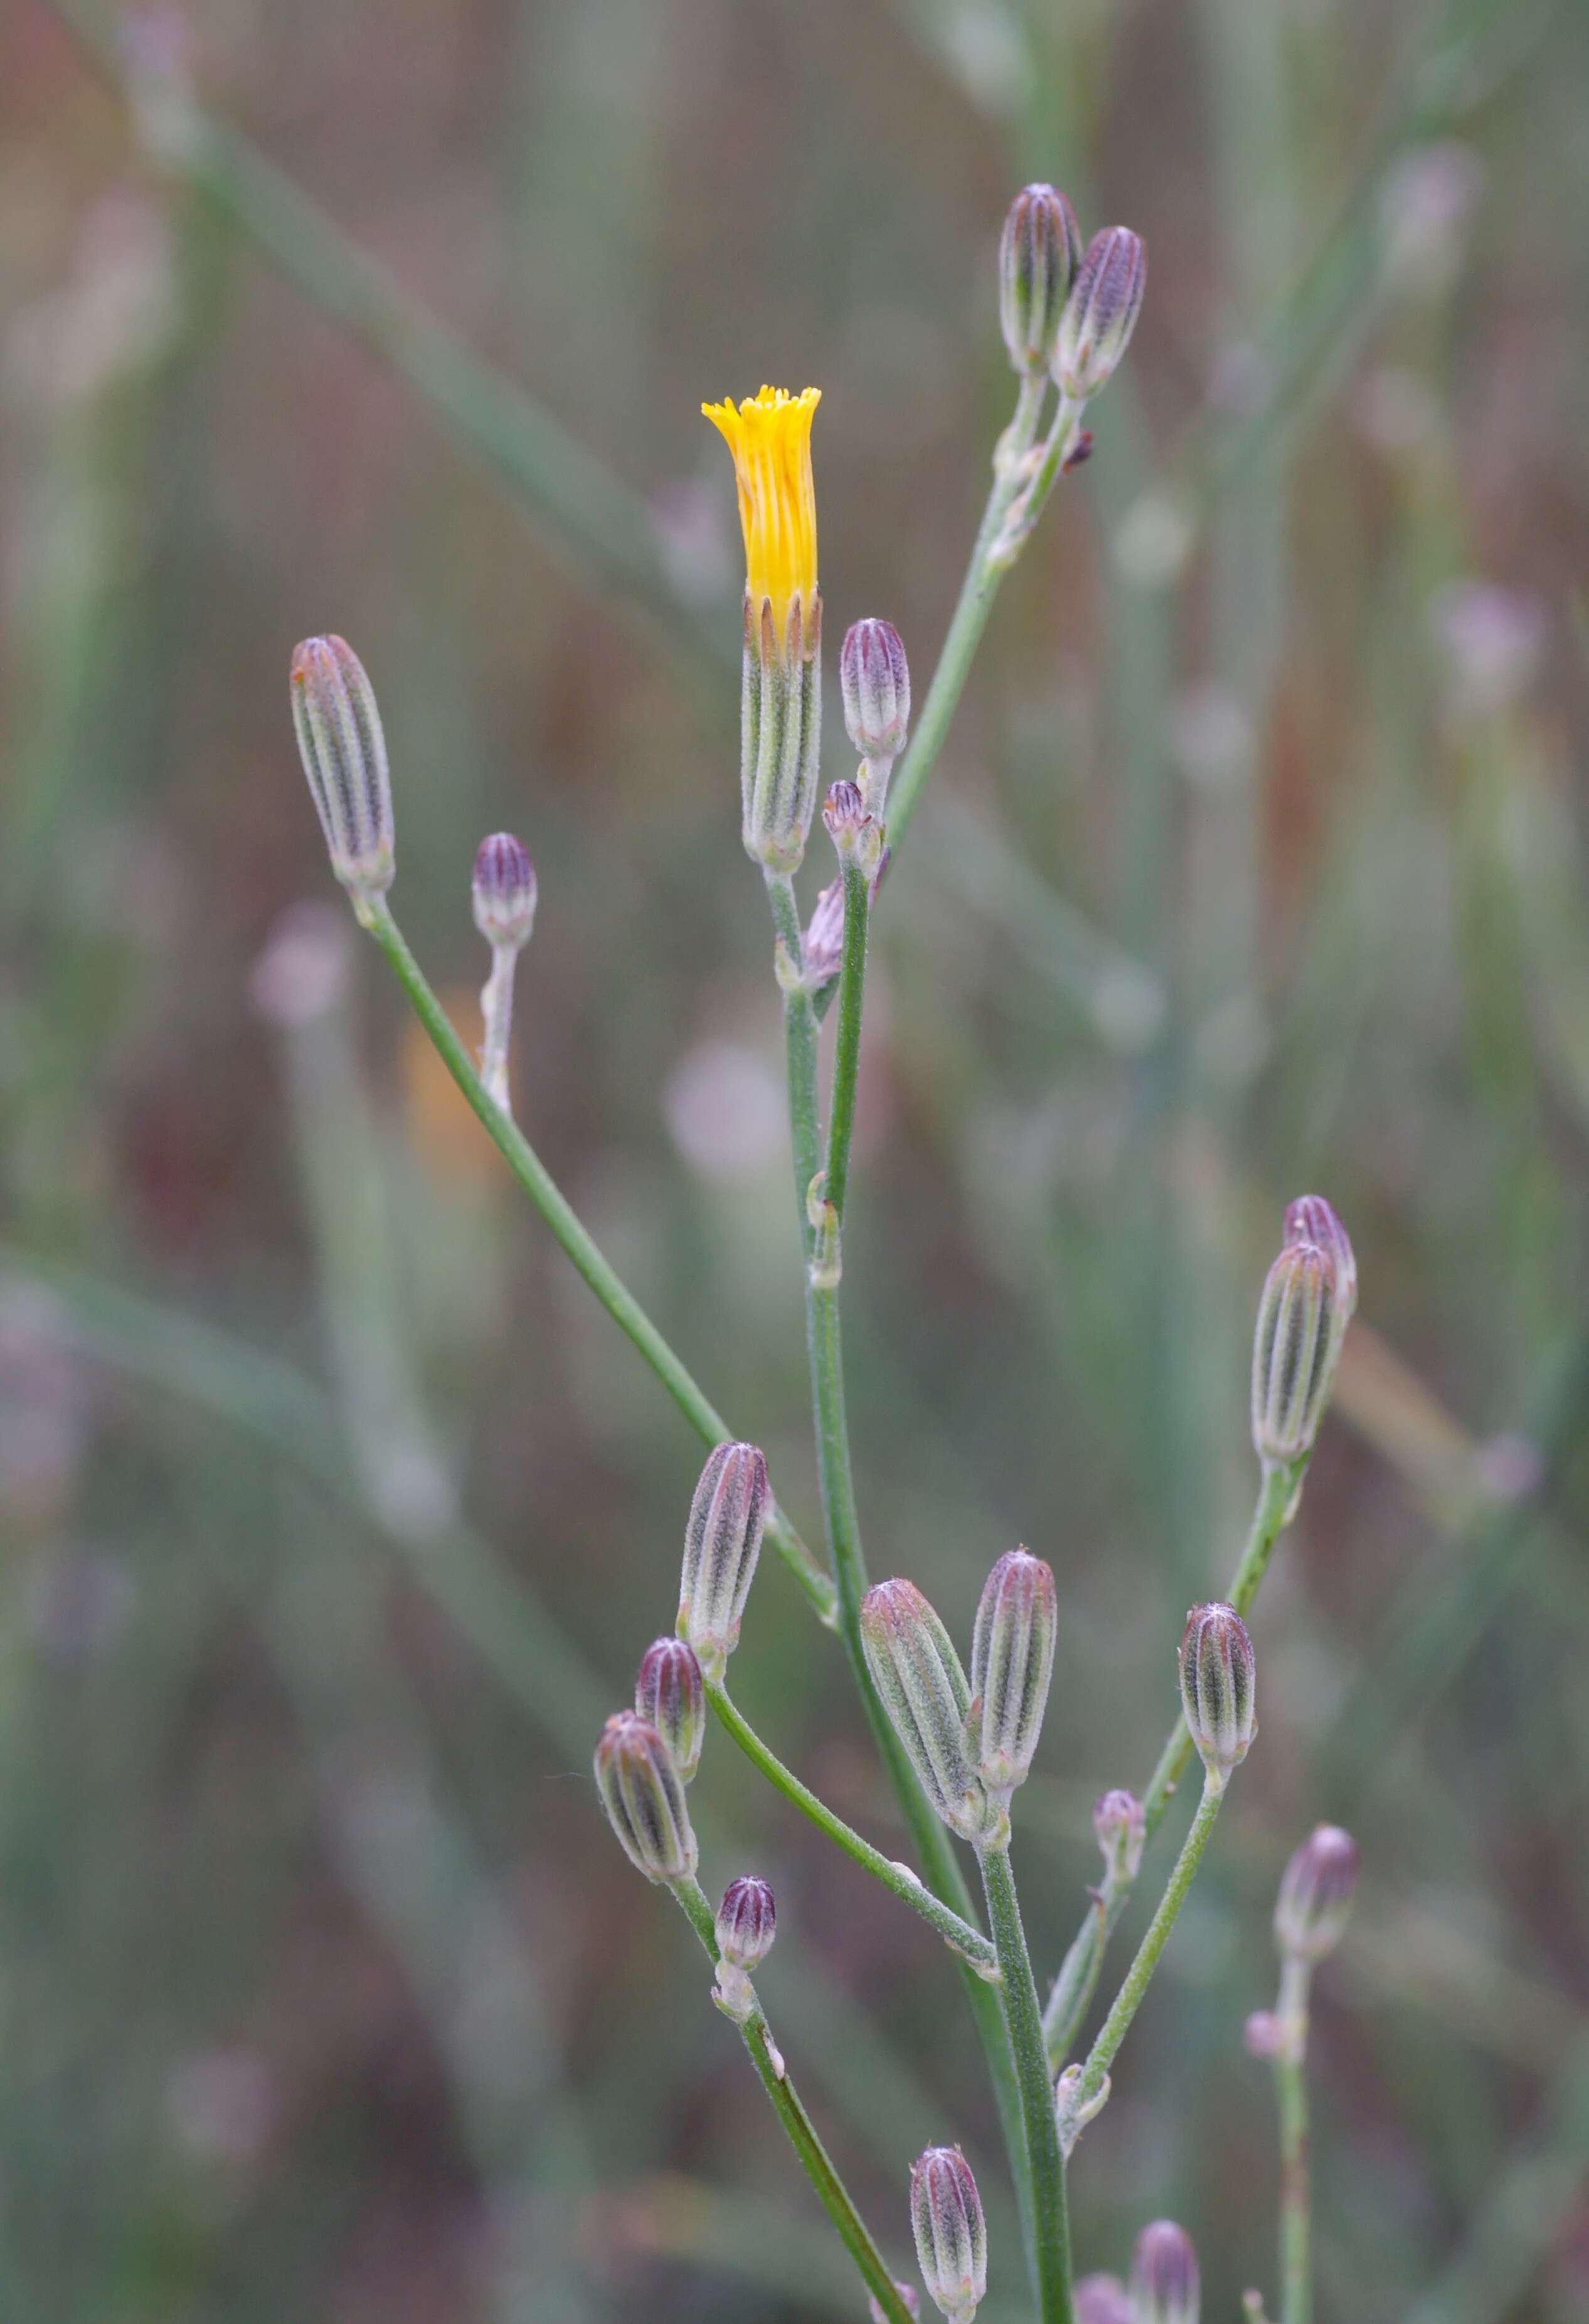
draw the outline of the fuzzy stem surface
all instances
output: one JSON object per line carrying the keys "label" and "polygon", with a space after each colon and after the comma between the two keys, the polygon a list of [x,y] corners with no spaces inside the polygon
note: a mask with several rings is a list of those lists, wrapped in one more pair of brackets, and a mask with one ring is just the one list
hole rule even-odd
{"label": "fuzzy stem surface", "polygon": [[1023,2135],[1032,2188],[1036,2283],[1040,2324],[1072,2324],[1070,2242],[1064,2163],[1060,2148],[1052,2084],[1049,2071],[1039,2004],[1007,1847],[978,1850],[991,1931],[1001,1972],[1000,1994],[1020,2090]]}
{"label": "fuzzy stem surface", "polygon": [[1282,2036],[1273,2060],[1280,2130],[1280,2170],[1279,2255],[1281,2281],[1281,2324],[1311,2324],[1310,2190],[1309,2102],[1306,2072],[1310,1975],[1307,1962],[1289,1957],[1284,1960],[1276,2013]]}

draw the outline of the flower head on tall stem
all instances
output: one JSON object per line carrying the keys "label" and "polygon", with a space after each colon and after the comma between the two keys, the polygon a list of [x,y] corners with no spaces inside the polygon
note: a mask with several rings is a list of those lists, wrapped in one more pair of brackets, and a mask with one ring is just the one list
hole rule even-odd
{"label": "flower head on tall stem", "polygon": [[911,2213],[919,2265],[930,2296],[951,2324],[970,2324],[986,2292],[987,2253],[984,2216],[974,2176],[960,2147],[937,2147],[925,2150],[913,2165],[911,2176]]}
{"label": "flower head on tall stem", "polygon": [[1239,1615],[1227,1604],[1211,1603],[1194,1607],[1189,1613],[1179,1655],[1183,1708],[1192,1741],[1202,1759],[1209,1784],[1222,1790],[1232,1770],[1244,1759],[1257,1731],[1255,1714],[1255,1665],[1250,1637]]}
{"label": "flower head on tall stem", "polygon": [[334,872],[361,910],[386,891],[394,877],[394,824],[386,747],[374,692],[360,659],[340,636],[329,635],[305,640],[297,646],[290,665],[290,698],[300,757],[322,825]]}

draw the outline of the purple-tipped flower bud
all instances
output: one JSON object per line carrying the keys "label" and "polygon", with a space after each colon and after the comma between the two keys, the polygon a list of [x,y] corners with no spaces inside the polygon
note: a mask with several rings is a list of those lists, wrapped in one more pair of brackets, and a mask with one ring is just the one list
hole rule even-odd
{"label": "purple-tipped flower bud", "polygon": [[908,729],[911,702],[910,676],[905,648],[896,630],[886,621],[870,616],[851,625],[844,636],[840,662],[840,687],[847,733],[853,747],[868,761],[894,759],[903,749]]}
{"label": "purple-tipped flower bud", "polygon": [[1136,323],[1145,288],[1146,263],[1144,244],[1131,229],[1116,226],[1100,231],[1089,244],[1079,267],[1059,325],[1053,360],[1054,376],[1063,393],[1085,401],[1104,386],[1124,355]]}
{"label": "purple-tipped flower bud", "polygon": [[993,1835],[1001,1820],[968,1755],[967,1721],[970,1695],[965,1673],[942,1622],[923,1593],[907,1581],[895,1578],[868,1591],[860,1610],[861,1638],[868,1666],[886,1710],[937,1812],[949,1827],[967,1840],[980,1841]]}
{"label": "purple-tipped flower bud", "polygon": [[533,862],[522,842],[510,833],[498,833],[482,840],[476,853],[473,879],[473,905],[474,922],[482,936],[492,945],[521,949],[531,936],[537,898],[537,885]]}
{"label": "purple-tipped flower bud", "polygon": [[1035,182],[1018,193],[1007,212],[1001,235],[999,271],[1001,328],[1014,369],[1028,375],[1041,375],[1052,360],[1061,318],[1081,258],[1081,239],[1075,214],[1067,198],[1050,185]]}
{"label": "purple-tipped flower bud", "polygon": [[1293,1853],[1282,1877],[1274,1918],[1275,1939],[1281,1954],[1316,1964],[1335,1950],[1345,1932],[1354,1901],[1359,1868],[1359,1849],[1353,1837],[1340,1827],[1320,1824]]}
{"label": "purple-tipped flower bud", "polygon": [[1309,1194],[1293,1200],[1285,1209],[1283,1240],[1288,1244],[1307,1242],[1324,1251],[1332,1262],[1335,1278],[1336,1314],[1342,1332],[1355,1310],[1357,1302],[1357,1270],[1354,1250],[1343,1222],[1330,1204],[1322,1196]]}
{"label": "purple-tipped flower bud", "polygon": [[743,1443],[717,1445],[707,1459],[695,1490],[685,1533],[677,1631],[694,1649],[706,1679],[719,1681],[739,1636],[742,1611],[756,1568],[769,1497],[765,1459],[758,1447]]}
{"label": "purple-tipped flower bud", "polygon": [[987,2290],[987,2236],[982,2208],[973,2175],[960,2148],[936,2147],[925,2150],[913,2165],[911,2178],[912,2221],[920,2269],[930,2297],[952,2324],[969,2324]]}
{"label": "purple-tipped flower bud", "polygon": [[751,1972],[770,1951],[776,1934],[776,1907],[773,1891],[767,1882],[751,1875],[734,1878],[725,1892],[716,1917],[716,1941],[721,1957],[739,1971]]}
{"label": "purple-tipped flower bud", "polygon": [[697,1770],[704,1737],[705,1707],[702,1671],[695,1652],[686,1641],[675,1636],[655,1639],[643,1656],[637,1675],[635,1702],[637,1712],[660,1733],[682,1780],[688,1784]]}
{"label": "purple-tipped flower bud", "polygon": [[1099,2272],[1078,2281],[1074,2286],[1073,2307],[1075,2324],[1133,2324],[1133,2310],[1124,2284],[1116,2275]]}
{"label": "purple-tipped flower bud", "polygon": [[1193,1607],[1189,1614],[1180,1651],[1181,1695],[1189,1729],[1210,1782],[1222,1788],[1233,1768],[1245,1758],[1256,1732],[1254,1656],[1249,1634],[1239,1615],[1229,1605],[1216,1602]]}
{"label": "purple-tipped flower bud", "polygon": [[1199,2278],[1197,2256],[1191,2239],[1177,2223],[1160,2219],[1144,2228],[1134,2246],[1130,2278],[1130,2301],[1134,2324],[1198,2324],[1199,2303]]}
{"label": "purple-tipped flower bud", "polygon": [[594,1755],[594,1772],[602,1803],[613,1829],[629,1858],[651,1881],[667,1883],[693,1876],[699,1858],[689,1817],[683,1782],[657,1729],[634,1711],[622,1710],[608,1719]]}
{"label": "purple-tipped flower bud", "polygon": [[[896,2281],[894,2289],[911,2317],[919,2319],[920,2311],[919,2296],[913,2286]],[[888,2324],[885,2313],[875,2295],[868,2295],[868,2313],[872,2324]]]}
{"label": "purple-tipped flower bud", "polygon": [[1001,1555],[990,1572],[977,1609],[972,1646],[970,1738],[978,1774],[990,1791],[1006,1794],[1026,1779],[1038,1744],[1052,1675],[1057,1631],[1057,1594],[1052,1567],[1021,1547]]}
{"label": "purple-tipped flower bud", "polygon": [[1145,1844],[1145,1813],[1142,1803],[1128,1791],[1116,1788],[1098,1797],[1093,1807],[1093,1827],[1106,1866],[1106,1886],[1115,1890],[1129,1886],[1137,1875]]}
{"label": "purple-tipped flower bud", "polygon": [[822,808],[822,820],[842,864],[857,864],[868,879],[876,870],[881,850],[881,835],[859,783],[841,779],[831,786]]}
{"label": "purple-tipped flower bud", "polygon": [[1310,1452],[1327,1403],[1340,1343],[1336,1317],[1336,1277],[1329,1253],[1309,1241],[1286,1243],[1268,1272],[1260,1302],[1254,1342],[1251,1397],[1253,1442],[1258,1456],[1265,1464],[1290,1464]]}
{"label": "purple-tipped flower bud", "polygon": [[385,892],[394,877],[394,825],[386,749],[374,693],[359,659],[339,636],[309,638],[295,648],[290,669],[290,695],[299,749],[326,837],[334,873],[358,904]]}

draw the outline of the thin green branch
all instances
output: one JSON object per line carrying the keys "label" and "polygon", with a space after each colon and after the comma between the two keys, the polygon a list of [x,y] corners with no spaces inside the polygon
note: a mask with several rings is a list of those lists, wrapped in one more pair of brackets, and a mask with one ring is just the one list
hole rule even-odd
{"label": "thin green branch", "polygon": [[[746,2049],[790,2141],[818,2196],[883,2314],[894,2324],[911,2324],[910,2314],[896,2283],[830,2158],[794,2088],[758,2001],[740,2028]],[[715,1968],[718,1961],[714,1916],[709,1901],[694,1879],[673,1884],[674,1894]]]}
{"label": "thin green branch", "polygon": [[841,1230],[847,1194],[850,1151],[854,1124],[870,908],[870,881],[861,864],[847,858],[842,866],[844,912],[842,965],[838,997],[838,1016],[823,1194],[833,1209],[837,1224]]}
{"label": "thin green branch", "polygon": [[1024,2149],[1031,2181],[1036,2282],[1041,2324],[1072,2324],[1070,2241],[1064,2163],[1060,2148],[1052,2085],[1048,2068],[1040,2008],[1007,1847],[978,1850],[992,1933],[1001,1971],[1000,1995],[1019,2084]]}
{"label": "thin green branch", "polygon": [[[1043,2016],[1050,2064],[1057,2074],[1068,2056],[1096,1990],[1106,1948],[1133,1892],[1133,1882],[1116,1882],[1105,1906],[1091,1903],[1061,1968]],[[1245,1616],[1253,1602],[1280,1536],[1293,1512],[1307,1465],[1306,1458],[1291,1466],[1264,1470],[1249,1532],[1227,1593],[1227,1601]],[[1143,1803],[1147,1840],[1156,1833],[1193,1749],[1184,1717],[1180,1716],[1164,1744]]]}
{"label": "thin green branch", "polygon": [[[638,1349],[702,1439],[709,1445],[733,1439],[733,1432],[608,1262],[517,1125],[491,1097],[455,1029],[415,959],[383,898],[367,904],[363,918],[400,982],[423,1028],[517,1180],[600,1303]],[[765,1530],[822,1621],[833,1625],[837,1597],[833,1584],[781,1510],[774,1507]]]}
{"label": "thin green branch", "polygon": [[1288,1956],[1283,1962],[1280,1996],[1276,2010],[1280,2036],[1273,2061],[1280,2128],[1280,2167],[1279,2248],[1281,2280],[1281,2324],[1310,2324],[1312,2307],[1309,2104],[1306,2074],[1310,1973],[1308,1962]]}
{"label": "thin green branch", "polygon": [[1223,1796],[1224,1784],[1207,1778],[1199,1805],[1157,1909],[1083,2068],[1074,2099],[1075,2113],[1081,2118],[1099,2096],[1112,2064],[1138,2009],[1193,1880],[1213,1828]]}
{"label": "thin green branch", "polygon": [[708,1680],[705,1692],[721,1723],[743,1753],[780,1794],[831,1839],[847,1855],[920,1915],[960,1957],[985,1975],[997,1975],[996,1950],[984,1935],[932,1894],[909,1868],[891,1861],[834,1813],[780,1761],[741,1713],[721,1684]]}

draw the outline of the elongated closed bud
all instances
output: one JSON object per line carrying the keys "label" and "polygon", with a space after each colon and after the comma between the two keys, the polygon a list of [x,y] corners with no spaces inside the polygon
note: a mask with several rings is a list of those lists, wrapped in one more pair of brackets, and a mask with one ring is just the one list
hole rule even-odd
{"label": "elongated closed bud", "polygon": [[748,1443],[733,1443],[715,1446],[704,1465],[695,1490],[685,1533],[677,1631],[693,1647],[706,1680],[721,1681],[728,1656],[738,1643],[743,1609],[757,1564],[769,1496],[765,1460],[758,1448]]}
{"label": "elongated closed bud", "polygon": [[720,1955],[735,1968],[747,1973],[755,1969],[770,1950],[776,1936],[776,1914],[773,1890],[766,1881],[754,1876],[740,1876],[727,1887],[716,1917],[716,1940]]}
{"label": "elongated closed bud", "polygon": [[845,725],[850,743],[865,760],[892,760],[903,750],[908,729],[911,703],[910,674],[905,648],[896,629],[887,621],[870,616],[850,626],[840,650],[840,673]]}
{"label": "elongated closed bud", "polygon": [[1052,1677],[1057,1632],[1057,1596],[1053,1573],[1048,1563],[1019,1547],[1001,1556],[991,1570],[978,1606],[972,1646],[970,1738],[978,1774],[990,1791],[1006,1794],[1026,1779],[1037,1748]]}
{"label": "elongated closed bud", "polygon": [[987,2291],[987,2238],[985,2220],[974,2177],[960,2147],[935,2147],[924,2151],[911,2168],[911,2213],[919,2265],[929,2295],[951,2324],[969,2324]]}
{"label": "elongated closed bud", "polygon": [[1100,1796],[1093,1807],[1093,1827],[1105,1864],[1107,1886],[1115,1890],[1130,1886],[1137,1875],[1145,1844],[1145,1813],[1142,1803],[1128,1791],[1116,1788]]}
{"label": "elongated closed bud", "polygon": [[1329,1253],[1311,1242],[1295,1241],[1285,1244],[1268,1272],[1260,1302],[1254,1342],[1251,1397],[1253,1443],[1260,1460],[1271,1465],[1295,1462],[1311,1450],[1328,1400],[1341,1338],[1336,1328],[1336,1277]]}
{"label": "elongated closed bud", "polygon": [[1180,1652],[1181,1694],[1188,1727],[1210,1783],[1222,1788],[1231,1771],[1244,1759],[1256,1733],[1254,1656],[1249,1634],[1239,1615],[1228,1605],[1217,1602],[1195,1606],[1189,1613]]}
{"label": "elongated closed bud", "polygon": [[1326,1197],[1309,1194],[1292,1200],[1284,1212],[1283,1239],[1286,1243],[1309,1243],[1326,1252],[1332,1261],[1335,1275],[1336,1307],[1342,1329],[1356,1310],[1358,1285],[1357,1269],[1354,1250],[1343,1222]]}
{"label": "elongated closed bud", "polygon": [[1129,2289],[1133,2324],[1198,2324],[1200,2295],[1199,2264],[1192,2240],[1177,2223],[1165,2219],[1152,2223],[1140,2233],[1134,2250]]}
{"label": "elongated closed bud", "polygon": [[385,892],[394,877],[394,822],[385,742],[373,691],[359,659],[340,637],[326,636],[304,640],[295,650],[290,667],[290,695],[299,749],[326,837],[334,872],[358,905]]}
{"label": "elongated closed bud", "polygon": [[1014,369],[1031,377],[1042,374],[1052,358],[1061,317],[1081,259],[1081,237],[1073,208],[1066,197],[1049,184],[1033,183],[1023,189],[1010,205],[1001,235],[999,270],[1001,328]]}
{"label": "elongated closed bud", "polygon": [[968,1840],[979,1841],[993,1836],[1001,1819],[969,1757],[967,1719],[971,1696],[964,1670],[942,1622],[923,1593],[906,1580],[895,1579],[872,1587],[861,1602],[860,1627],[864,1654],[878,1694],[935,1810],[951,1830]]}
{"label": "elongated closed bud", "polygon": [[1282,1955],[1316,1964],[1334,1951],[1344,1935],[1354,1901],[1359,1868],[1359,1849],[1353,1837],[1340,1827],[1320,1824],[1293,1853],[1282,1877],[1274,1918],[1275,1942]]}
{"label": "elongated closed bud", "polygon": [[649,1880],[665,1884],[693,1877],[699,1858],[688,1812],[683,1782],[658,1729],[634,1711],[614,1712],[605,1725],[594,1756],[594,1772],[602,1801],[612,1828],[631,1861]]}
{"label": "elongated closed bud", "polygon": [[662,1637],[652,1642],[642,1657],[637,1677],[635,1701],[637,1712],[658,1730],[684,1784],[692,1781],[698,1767],[704,1737],[705,1710],[703,1677],[698,1657],[687,1641],[676,1637]]}
{"label": "elongated closed bud", "polygon": [[1100,2272],[1079,2280],[1074,2286],[1073,2307],[1075,2324],[1134,2324],[1132,2305],[1123,2282],[1116,2275]]}
{"label": "elongated closed bud", "polygon": [[1125,354],[1137,321],[1145,288],[1146,257],[1143,241],[1130,229],[1116,226],[1095,235],[1081,260],[1059,325],[1053,359],[1053,375],[1065,395],[1082,401],[1095,395],[1107,383]]}
{"label": "elongated closed bud", "polygon": [[493,946],[520,950],[531,936],[537,899],[537,883],[533,863],[527,849],[514,835],[503,832],[482,840],[474,860],[472,891],[474,923],[482,936]]}

